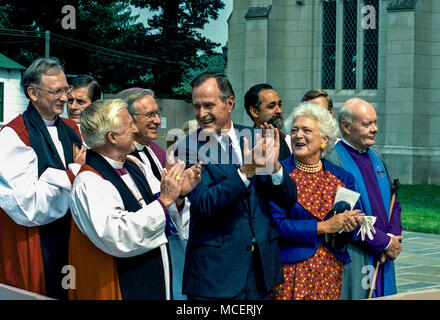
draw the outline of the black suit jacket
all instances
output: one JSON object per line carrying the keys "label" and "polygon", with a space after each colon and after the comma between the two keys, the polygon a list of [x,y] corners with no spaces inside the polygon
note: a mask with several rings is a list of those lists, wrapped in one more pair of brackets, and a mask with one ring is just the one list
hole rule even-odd
{"label": "black suit jacket", "polygon": [[[240,293],[246,286],[248,272],[252,261],[251,244],[254,236],[260,250],[261,264],[264,276],[263,281],[268,292],[276,285],[283,282],[277,231],[272,221],[269,200],[272,200],[281,207],[288,208],[296,203],[296,185],[283,167],[283,180],[281,185],[273,185],[270,175],[255,175],[251,180],[249,187],[245,186],[237,171],[237,167],[230,164],[218,164],[221,153],[213,154],[219,143],[209,142],[215,148],[205,149],[208,143],[197,139],[202,136],[200,128],[178,145],[179,157],[193,163],[199,160],[204,161],[201,180],[197,187],[187,196],[191,202],[191,217],[183,280],[183,294],[215,298],[232,298]],[[240,132],[248,130],[252,135],[255,129],[238,125],[233,125]]]}

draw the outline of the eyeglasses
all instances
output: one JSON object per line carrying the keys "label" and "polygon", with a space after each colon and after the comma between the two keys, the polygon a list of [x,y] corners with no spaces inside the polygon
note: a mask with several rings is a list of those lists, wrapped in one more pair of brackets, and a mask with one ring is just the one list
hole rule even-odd
{"label": "eyeglasses", "polygon": [[31,86],[34,87],[40,90],[46,91],[53,95],[55,99],[61,98],[60,97],[64,94],[66,94],[66,96],[70,96],[69,95],[73,89],[73,86],[70,85],[66,87],[55,90],[52,90],[44,89],[34,85]]}
{"label": "eyeglasses", "polygon": [[132,115],[144,116],[150,119],[154,119],[156,116],[156,115],[160,117],[162,112],[162,108],[159,108],[158,110],[146,113],[132,113]]}

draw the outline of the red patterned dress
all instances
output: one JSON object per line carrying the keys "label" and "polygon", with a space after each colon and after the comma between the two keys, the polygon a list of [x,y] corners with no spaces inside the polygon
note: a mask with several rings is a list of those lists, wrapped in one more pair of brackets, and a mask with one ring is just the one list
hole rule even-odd
{"label": "red patterned dress", "polygon": [[[283,263],[282,265],[285,282],[274,288],[271,294],[271,299],[282,300],[339,300],[341,292],[342,282],[343,262],[338,259],[326,248],[321,244],[314,255],[302,261],[294,263]],[[342,182],[330,172],[322,169],[318,172],[311,173],[302,171],[297,168],[289,174],[297,184],[298,198],[297,202],[307,210],[311,214],[322,221],[332,207],[338,186],[345,186]]]}

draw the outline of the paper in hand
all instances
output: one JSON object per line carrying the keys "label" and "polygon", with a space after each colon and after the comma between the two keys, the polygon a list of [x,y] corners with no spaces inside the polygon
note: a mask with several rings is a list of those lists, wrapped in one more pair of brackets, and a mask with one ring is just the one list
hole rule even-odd
{"label": "paper in hand", "polygon": [[343,187],[339,186],[337,190],[334,202],[335,204],[340,201],[344,201],[348,203],[350,206],[350,210],[353,210],[354,206],[358,200],[360,196],[360,194],[356,192]]}
{"label": "paper in hand", "polygon": [[[337,192],[335,198],[335,204],[339,201],[344,201],[350,204],[351,211],[358,200],[361,195],[358,193],[343,187],[338,187]],[[364,216],[363,221],[361,225],[357,234],[358,236],[360,233],[362,241],[366,240],[364,239],[366,234],[370,240],[374,239],[373,233],[374,235],[376,232],[374,226],[375,221],[376,223],[376,217],[372,216]]]}

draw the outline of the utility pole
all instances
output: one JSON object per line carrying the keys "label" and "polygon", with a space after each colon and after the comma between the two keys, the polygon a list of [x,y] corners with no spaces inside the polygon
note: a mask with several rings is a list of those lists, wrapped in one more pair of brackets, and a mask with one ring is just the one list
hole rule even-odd
{"label": "utility pole", "polygon": [[49,58],[50,46],[50,31],[45,31],[45,58]]}

